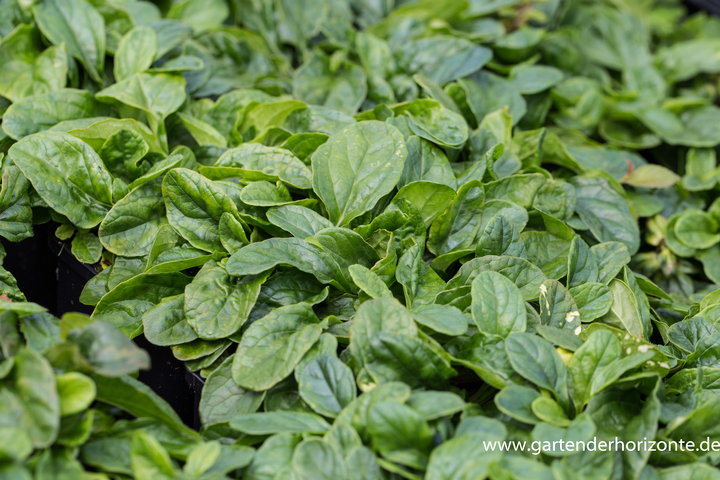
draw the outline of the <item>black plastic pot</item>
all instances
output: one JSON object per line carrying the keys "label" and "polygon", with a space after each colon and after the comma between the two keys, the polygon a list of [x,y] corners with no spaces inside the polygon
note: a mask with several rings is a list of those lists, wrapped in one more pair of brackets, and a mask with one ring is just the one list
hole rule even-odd
{"label": "black plastic pot", "polygon": [[2,266],[9,271],[16,279],[20,290],[24,293],[28,300],[46,307],[50,312],[55,312],[57,308],[57,279],[56,275],[57,257],[48,247],[46,240],[51,227],[47,224],[34,226],[34,236],[17,243],[12,243],[0,237],[7,254]]}
{"label": "black plastic pot", "polygon": [[691,8],[691,10],[704,10],[712,14],[716,15],[720,15],[720,0],[687,0],[686,2]]}

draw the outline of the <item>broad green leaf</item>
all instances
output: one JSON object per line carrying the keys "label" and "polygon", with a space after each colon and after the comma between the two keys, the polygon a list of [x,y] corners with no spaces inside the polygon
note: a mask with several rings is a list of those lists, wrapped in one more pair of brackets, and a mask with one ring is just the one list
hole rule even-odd
{"label": "broad green leaf", "polygon": [[356,398],[356,389],[354,377],[351,370],[335,356],[325,354],[317,357],[304,366],[298,378],[298,387],[301,398],[315,411],[323,416],[333,418],[346,406]]}
{"label": "broad green leaf", "polygon": [[104,247],[116,255],[120,255],[133,257],[144,256],[148,254],[159,231],[167,222],[165,206],[162,189],[162,179],[157,179],[141,185],[134,189],[112,207],[100,225],[99,237]]}
{"label": "broad green leaf", "polygon": [[301,304],[279,308],[252,324],[244,333],[235,355],[232,370],[233,380],[241,387],[256,391],[266,391],[291,374],[296,365],[319,338],[322,330],[314,313],[308,304]]}
{"label": "broad green leaf", "polygon": [[238,416],[253,413],[260,407],[265,397],[265,392],[253,392],[238,386],[232,379],[232,371],[233,358],[228,358],[208,376],[203,389],[199,407],[199,413],[203,426],[212,425],[218,423],[228,422]]}
{"label": "broad green leaf", "polygon": [[312,187],[312,174],[305,164],[292,154],[283,148],[271,147],[256,143],[247,143],[226,151],[222,154],[213,167],[200,168],[202,173],[210,178],[228,178],[237,177],[246,182],[265,181],[273,182],[281,181],[297,188],[308,189]]}
{"label": "broad green leaf", "polygon": [[286,205],[269,209],[267,213],[268,221],[281,228],[297,238],[306,239],[315,235],[323,229],[328,228],[334,225],[324,217],[314,211],[302,206],[294,205]]}
{"label": "broad green leaf", "polygon": [[289,412],[277,411],[279,412],[257,413],[253,413],[241,415],[230,421],[230,426],[239,431],[251,435],[271,435],[281,433],[300,433],[323,434],[331,427],[323,418],[313,413],[301,412]]}
{"label": "broad green leaf", "polygon": [[340,65],[336,65],[336,70],[331,70],[331,58],[319,53],[315,53],[298,69],[293,79],[293,93],[296,98],[313,105],[322,105],[349,115],[355,114],[363,101],[367,90],[365,72],[357,65],[350,62],[345,62]]}
{"label": "broad green leaf", "polygon": [[170,171],[164,178],[162,188],[169,224],[195,247],[209,252],[220,251],[224,249],[220,240],[219,229],[219,221],[224,212],[233,213],[237,211],[236,207],[231,198],[216,184],[197,173],[187,169],[178,168]]}
{"label": "broad green leaf", "polygon": [[601,370],[620,358],[621,350],[620,341],[610,332],[601,330],[590,335],[583,345],[575,353],[568,364],[568,368],[572,388],[571,394],[577,412],[581,411],[590,398],[593,383]]}
{"label": "broad green leaf", "polygon": [[44,49],[38,29],[30,25],[20,25],[4,38],[0,48],[0,62],[4,67],[0,77],[0,95],[14,102],[30,96],[37,95],[60,89],[66,86],[68,68],[67,53],[63,45]]}
{"label": "broad green leaf", "polygon": [[313,173],[313,188],[326,206],[331,221],[338,225],[347,224],[356,217],[373,208],[380,198],[391,191],[400,178],[407,155],[407,150],[401,133],[395,128],[387,124],[375,121],[368,121],[349,126],[333,136],[316,150],[312,157]]}
{"label": "broad green leaf", "polygon": [[246,321],[258,297],[262,283],[266,280],[269,273],[247,276],[241,279],[236,279],[230,276],[223,267],[218,265],[213,261],[206,263],[194,279],[185,289],[185,313],[187,317],[187,321],[200,338],[210,340],[225,338],[237,332]]}
{"label": "broad green leaf", "polygon": [[155,30],[147,26],[136,26],[129,31],[120,39],[117,50],[114,57],[114,75],[118,83],[135,74],[146,71],[152,64],[158,49],[158,38]]}
{"label": "broad green leaf", "polygon": [[340,478],[347,478],[345,465],[341,456],[336,449],[327,442],[317,438],[308,438],[299,444],[296,448],[293,454],[292,463],[293,471],[296,473],[298,480],[330,480]]}
{"label": "broad green leaf", "polygon": [[109,378],[101,376],[94,377],[97,387],[97,400],[124,410],[137,418],[153,418],[180,434],[193,439],[199,437],[198,433],[183,425],[182,421],[169,404],[151,390],[148,386],[129,376],[124,376],[116,378]]}
{"label": "broad green leaf", "polygon": [[223,148],[227,147],[227,140],[210,125],[190,115],[181,112],[177,112],[177,116],[196,142],[201,146],[214,146]]}
{"label": "broad green leaf", "polygon": [[613,279],[608,285],[613,295],[613,302],[609,310],[599,321],[606,324],[625,331],[638,338],[642,338],[643,328],[636,297],[627,284],[617,279]]}
{"label": "broad green leaf", "polygon": [[[105,377],[117,377],[129,374],[134,374],[139,370],[149,368],[150,362],[149,355],[138,347],[120,331],[108,323],[100,321],[93,321],[87,325],[89,319],[85,318],[83,326],[75,327],[67,333],[67,339],[78,347],[78,351],[86,361],[86,366],[91,367],[94,372]],[[74,314],[67,314],[63,316],[62,322],[66,322],[68,315]]]}
{"label": "broad green leaf", "polygon": [[588,226],[594,235],[602,242],[619,241],[626,245],[631,255],[637,252],[640,242],[638,225],[631,213],[627,200],[614,190],[611,187],[607,180],[600,178],[574,178],[571,183],[576,187],[577,195],[577,203],[576,210],[580,217]]}
{"label": "broad green leaf", "polygon": [[[21,426],[31,440],[35,448],[46,448],[53,444],[59,434],[61,409],[60,398],[56,389],[56,380],[51,366],[47,360],[29,348],[25,348],[16,355],[12,379],[15,387],[10,390],[4,390],[15,398],[18,403],[20,418],[4,418],[3,423]],[[5,417],[12,412],[13,405],[5,405],[2,416]],[[4,395],[4,402],[8,401],[8,396]]]}
{"label": "broad green leaf", "polygon": [[508,256],[522,258],[526,258],[527,255],[525,246],[520,237],[518,230],[501,214],[497,214],[491,218],[487,225],[478,239],[476,250],[477,255],[481,257],[489,255],[502,256]]}
{"label": "broad green leaf", "polygon": [[93,264],[99,262],[103,251],[103,246],[98,238],[95,234],[88,232],[79,232],[73,239],[71,245],[71,252],[81,263]]}
{"label": "broad green leaf", "polygon": [[405,115],[409,118],[408,122],[411,132],[442,147],[455,148],[460,146],[468,140],[468,126],[463,117],[459,114],[442,106],[438,101],[427,99],[419,99],[407,104],[394,107],[396,113]]}
{"label": "broad green leaf", "polygon": [[81,62],[92,79],[99,84],[103,83],[102,75],[104,67],[106,39],[105,34],[105,23],[103,18],[93,5],[83,0],[75,0],[63,1],[52,0],[45,2],[41,2],[33,8],[34,17],[42,33],[55,45],[64,44],[69,53]]}
{"label": "broad green leaf", "polygon": [[393,294],[381,278],[369,269],[361,265],[356,264],[349,267],[348,270],[355,284],[364,292],[372,298],[393,298]]}
{"label": "broad green leaf", "polygon": [[452,306],[444,305],[431,304],[429,305],[422,305],[415,308],[410,312],[415,322],[435,332],[445,335],[453,336],[464,335],[468,329],[469,318],[463,314],[460,310]]}
{"label": "broad green leaf", "polygon": [[370,376],[377,383],[383,383],[397,381],[402,381],[413,387],[424,387],[440,389],[447,386],[448,380],[457,374],[445,357],[418,338],[405,335],[389,333],[382,331],[370,338],[362,354],[365,368]]}
{"label": "broad green leaf", "polygon": [[421,469],[427,465],[429,455],[432,449],[432,433],[427,423],[419,414],[409,407],[397,402],[385,401],[374,405],[369,409],[368,420],[368,431],[371,438],[373,447],[377,450],[386,458],[397,463]]}
{"label": "broad green leaf", "polygon": [[485,199],[485,194],[482,183],[477,181],[471,181],[460,187],[455,198],[446,209],[434,222],[430,227],[428,241],[428,250],[437,255],[442,255],[457,250],[467,249],[472,245],[481,227],[481,214]]}
{"label": "broad green leaf", "polygon": [[446,288],[445,283],[438,275],[423,259],[423,247],[415,245],[407,250],[399,260],[396,272],[396,277],[399,283],[402,284],[407,306],[413,307],[433,303],[436,296]]}
{"label": "broad green leaf", "polygon": [[443,213],[449,203],[452,202],[456,194],[454,190],[446,185],[427,181],[419,181],[410,183],[401,188],[393,201],[400,199],[404,199],[414,204],[422,216],[426,227],[430,227],[442,212]]}
{"label": "broad green leaf", "polygon": [[460,396],[452,392],[436,391],[417,391],[412,394],[408,400],[407,403],[411,408],[422,415],[425,420],[429,421],[448,416],[451,416],[461,411],[465,408],[466,404]]}
{"label": "broad green leaf", "polygon": [[581,315],[578,307],[570,292],[566,289],[556,280],[549,279],[542,284],[540,288],[540,300],[539,298],[541,323],[554,328],[563,329],[574,332],[580,325]]}
{"label": "broad green leaf", "polygon": [[567,385],[567,368],[558,354],[550,343],[532,334],[513,332],[506,338],[505,347],[509,360],[516,372],[539,387],[551,391],[564,409],[569,405]]}
{"label": "broad green leaf", "polygon": [[674,225],[674,232],[677,239],[683,244],[688,247],[698,249],[704,249],[709,248],[720,241],[719,227],[717,220],[708,213],[700,210],[689,209],[681,213]]}
{"label": "broad green leaf", "polygon": [[10,148],[9,156],[29,180],[42,199],[56,211],[66,216],[72,223],[81,228],[92,228],[102,221],[112,203],[112,180],[97,154],[86,144],[72,136],[64,133],[44,132],[27,137]]}
{"label": "broad green leaf", "polygon": [[18,141],[25,137],[35,133],[47,130],[61,122],[83,119],[90,119],[105,112],[95,100],[89,91],[64,88],[48,92],[26,97],[12,104],[3,115],[3,131],[10,137]]}
{"label": "broad green leaf", "polygon": [[96,391],[96,387],[92,379],[78,372],[68,372],[63,374],[56,376],[56,382],[58,394],[60,401],[60,412],[63,416],[76,414],[82,412],[88,408],[95,399]]}
{"label": "broad green leaf", "polygon": [[30,183],[17,166],[7,165],[2,170],[2,180],[0,184],[0,236],[14,242],[23,240],[33,235],[32,224],[33,216],[29,198],[26,194]]}
{"label": "broad green leaf", "polygon": [[538,298],[540,294],[540,287],[547,278],[539,268],[523,258],[503,256],[495,256],[489,255],[484,257],[474,259],[464,264],[455,276],[447,283],[446,290],[455,288],[465,285],[471,285],[474,279],[482,272],[489,271],[500,273],[514,283],[519,289],[524,300],[533,300]]}
{"label": "broad green leaf", "polygon": [[168,346],[176,345],[190,342],[198,338],[197,335],[187,321],[184,310],[185,298],[185,294],[180,294],[163,298],[161,302],[143,314],[142,319],[144,329],[143,333],[149,342],[155,345]]}
{"label": "broad green leaf", "polygon": [[580,318],[582,322],[589,322],[605,315],[613,304],[613,293],[607,286],[600,283],[588,283],[569,289],[569,292],[575,301],[580,313]]}
{"label": "broad green leaf", "polygon": [[481,331],[488,334],[505,336],[514,331],[523,332],[526,327],[525,307],[521,292],[511,280],[499,273],[491,271],[483,271],[472,282],[472,314],[476,324]]}
{"label": "broad green leaf", "polygon": [[93,314],[94,319],[108,322],[119,328],[127,335],[133,337],[142,332],[142,315],[150,309],[161,302],[163,298],[183,293],[186,285],[190,283],[191,278],[179,273],[170,273],[166,274],[144,274],[136,276],[120,284],[103,297],[97,305]]}
{"label": "broad green leaf", "polygon": [[599,271],[596,259],[587,244],[578,236],[572,239],[568,261],[568,276],[566,284],[568,288],[576,287],[589,282],[597,282]]}
{"label": "broad green leaf", "polygon": [[140,73],[131,76],[98,92],[95,96],[100,102],[121,104],[140,110],[145,113],[147,121],[153,133],[160,137],[164,136],[165,128],[163,122],[166,117],[177,110],[186,100],[185,87],[186,83],[183,77],[160,73],[156,74]]}

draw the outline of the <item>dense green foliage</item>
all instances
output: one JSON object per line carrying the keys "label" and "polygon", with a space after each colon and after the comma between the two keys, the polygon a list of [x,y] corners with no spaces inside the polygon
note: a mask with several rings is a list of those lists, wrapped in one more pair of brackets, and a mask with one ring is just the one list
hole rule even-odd
{"label": "dense green foliage", "polygon": [[[178,0],[153,3],[131,0],[0,0],[0,168],[0,236],[14,242],[32,236],[32,225],[52,221],[79,261],[96,266],[98,275],[85,286],[79,301],[95,307],[92,317],[70,315],[58,320],[25,300],[10,273],[0,271],[0,327],[0,479],[51,478],[314,480],[396,479],[717,480],[718,452],[504,452],[487,450],[483,441],[648,440],[720,441],[720,204],[716,150],[720,140],[717,76],[720,71],[720,20],[700,14],[689,17],[676,0]],[[185,428],[170,407],[129,374],[147,366],[147,358],[127,339],[139,336],[168,349],[191,370],[206,378],[200,406],[201,434]]]}

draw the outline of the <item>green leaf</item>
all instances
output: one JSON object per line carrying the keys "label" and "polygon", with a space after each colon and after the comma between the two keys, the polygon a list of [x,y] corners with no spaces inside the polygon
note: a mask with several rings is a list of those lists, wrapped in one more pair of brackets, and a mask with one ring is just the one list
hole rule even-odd
{"label": "green leaf", "polygon": [[577,195],[577,203],[576,210],[580,217],[588,226],[593,234],[602,242],[619,241],[626,245],[631,255],[637,252],[640,242],[638,225],[631,213],[627,200],[611,188],[607,180],[600,178],[574,178],[571,183],[576,187]]}
{"label": "green leaf", "polygon": [[598,283],[587,283],[570,289],[569,292],[575,301],[580,313],[580,318],[582,322],[589,322],[606,314],[612,305],[614,297],[612,291],[605,285]]}
{"label": "green leaf", "polygon": [[177,110],[184,102],[186,97],[185,90],[186,83],[183,77],[160,73],[156,74],[140,73],[131,76],[98,92],[95,97],[100,101],[107,103],[114,103],[134,108],[144,112],[148,123],[153,133],[160,137],[164,136],[165,128],[163,122],[166,117]]}
{"label": "green leaf", "polygon": [[[46,448],[53,444],[59,433],[61,408],[60,398],[56,389],[56,380],[51,366],[47,360],[29,348],[24,348],[15,357],[15,365],[12,373],[13,377],[14,389],[5,392],[14,396],[18,406],[6,404],[3,414],[5,424],[21,426],[31,440],[35,448]],[[7,418],[13,407],[18,407],[21,418]],[[9,400],[6,393],[4,403]]]}
{"label": "green leaf", "polygon": [[198,336],[187,321],[184,310],[185,302],[185,294],[180,294],[163,298],[161,302],[156,305],[143,314],[142,319],[144,329],[143,332],[148,341],[154,345],[169,346],[190,342],[198,338]]}
{"label": "green leaf", "polygon": [[568,276],[566,284],[568,288],[576,287],[589,282],[595,282],[598,280],[599,270],[596,260],[591,250],[581,237],[577,236],[572,239],[568,261]]}
{"label": "green leaf", "polygon": [[380,277],[366,267],[357,264],[349,266],[348,270],[354,282],[358,287],[372,298],[393,298],[393,294]]}
{"label": "green leaf", "polygon": [[373,447],[389,460],[398,463],[423,470],[427,464],[432,447],[432,433],[427,423],[422,416],[411,408],[400,403],[387,401],[374,404],[369,410],[368,421],[368,431],[372,440]]}
{"label": "green leaf", "polygon": [[165,206],[162,189],[162,182],[160,178],[141,185],[134,189],[112,207],[100,225],[99,237],[104,247],[117,255],[134,257],[147,255],[159,231],[167,222]]}
{"label": "green leaf", "polygon": [[404,105],[395,106],[394,110],[396,114],[404,114],[409,118],[408,123],[411,131],[415,134],[442,147],[454,148],[462,145],[468,140],[468,126],[463,117],[459,114],[442,106],[438,101],[427,99],[418,99]]}
{"label": "green leaf", "polygon": [[167,274],[142,274],[134,277],[120,284],[104,296],[97,305],[93,314],[94,319],[108,322],[119,328],[128,336],[135,336],[142,332],[137,330],[142,327],[142,316],[148,310],[161,302],[163,298],[183,293],[186,285],[192,280],[181,273],[169,273]]}
{"label": "green leaf", "polygon": [[558,281],[550,279],[541,285],[540,290],[540,300],[539,298],[541,323],[551,327],[573,331],[580,327],[580,322],[581,316],[577,305],[570,292],[563,287]]}
{"label": "green leaf", "polygon": [[476,324],[481,331],[488,334],[499,335],[505,337],[511,332],[521,332],[525,330],[526,326],[525,307],[521,292],[515,284],[507,278],[499,273],[491,271],[483,271],[472,282],[472,314]]}
{"label": "green leaf", "polygon": [[97,386],[97,400],[122,409],[138,418],[152,418],[169,427],[177,433],[194,438],[199,438],[198,434],[184,425],[171,406],[144,384],[128,376],[109,378],[95,375],[94,379]]}
{"label": "green leaf", "polygon": [[412,409],[421,414],[426,421],[429,421],[448,416],[451,416],[463,410],[467,406],[462,398],[456,394],[451,392],[435,391],[417,391],[412,394],[408,400],[407,403]]}
{"label": "green leaf", "polygon": [[286,205],[269,209],[267,212],[268,221],[281,228],[297,238],[306,239],[315,235],[325,228],[329,228],[334,225],[324,217],[314,211],[302,206],[294,205]]}
{"label": "green leaf", "polygon": [[620,280],[614,278],[608,285],[613,295],[613,302],[609,310],[599,321],[606,324],[625,331],[638,338],[642,338],[643,328],[636,297],[628,285]]}
{"label": "green leaf", "polygon": [[[93,322],[71,330],[67,335],[67,339],[76,345],[80,353],[95,373],[107,377],[115,377],[130,374],[134,374],[141,369],[149,369],[150,363],[149,355],[138,347],[117,329],[108,323],[93,321]],[[66,314],[63,318],[64,323],[68,315],[73,314]]]}
{"label": "green leaf", "polygon": [[401,133],[390,125],[375,121],[368,121],[349,126],[333,136],[324,144],[319,147],[312,157],[313,175],[313,189],[325,204],[331,221],[337,225],[347,224],[356,217],[373,208],[380,198],[391,191],[400,178],[407,155],[407,150]]}
{"label": "green leaf", "polygon": [[331,426],[321,417],[312,413],[303,412],[277,411],[278,412],[258,413],[252,413],[239,416],[230,421],[230,426],[234,429],[249,435],[271,435],[281,433],[305,433],[324,434]]}
{"label": "green leaf", "polygon": [[611,332],[600,330],[590,335],[583,345],[575,353],[568,364],[568,370],[570,375],[572,398],[577,412],[581,411],[591,398],[593,383],[603,369],[620,358],[621,348],[619,340]]}
{"label": "green leaf", "polygon": [[67,55],[64,45],[45,49],[38,29],[30,25],[20,25],[3,38],[3,42],[0,46],[0,61],[5,67],[0,75],[0,94],[11,101],[16,102],[26,97],[42,94],[61,89],[66,86],[68,68]]}
{"label": "green leaf", "polygon": [[162,446],[159,441],[146,432],[139,431],[134,433],[130,453],[130,461],[132,466],[134,477],[139,480],[149,480],[153,479],[164,480],[169,480],[173,478],[174,474],[174,466],[168,453]]}
{"label": "green leaf", "polygon": [[252,324],[243,334],[233,363],[232,374],[234,381],[241,387],[256,391],[266,391],[291,374],[296,365],[319,338],[323,329],[318,323],[318,319],[308,304],[300,304],[279,308]]}
{"label": "green leaf", "polygon": [[99,262],[103,251],[103,247],[96,235],[89,232],[82,233],[82,232],[76,235],[72,242],[71,249],[72,254],[80,261],[83,263],[92,264]]}
{"label": "green leaf", "polygon": [[332,260],[317,248],[305,241],[297,238],[272,238],[261,242],[253,243],[242,248],[230,257],[227,263],[226,268],[229,274],[234,276],[253,275],[272,269],[279,265],[288,265],[315,276],[320,282],[341,287],[334,279],[334,272],[329,264]]}
{"label": "green leaf", "polygon": [[231,213],[238,212],[231,198],[217,185],[196,172],[181,168],[170,171],[164,178],[162,188],[169,224],[195,247],[210,252],[223,250],[219,232],[219,222],[222,214],[226,212]]}
{"label": "green leaf", "polygon": [[135,27],[130,30],[121,38],[114,56],[114,73],[117,83],[137,73],[141,73],[147,70],[152,64],[158,49],[158,37],[154,29],[150,27],[141,25]]}
{"label": "green leaf", "polygon": [[239,416],[252,413],[258,410],[265,398],[265,392],[254,392],[238,386],[232,379],[232,370],[233,358],[228,358],[208,376],[203,388],[199,408],[199,413],[202,424],[206,426],[229,421]]}
{"label": "green leaf", "polygon": [[81,62],[92,79],[99,84],[103,84],[103,77],[106,39],[105,34],[105,23],[103,18],[94,6],[84,0],[77,0],[63,1],[52,0],[38,4],[33,9],[34,17],[42,33],[55,45],[64,44],[70,54]]}
{"label": "green leaf", "polygon": [[527,258],[526,249],[518,231],[504,216],[496,213],[487,224],[478,239],[476,250],[476,254],[481,257],[488,255],[503,256],[508,256],[522,258]]}
{"label": "green leaf", "polygon": [[444,356],[418,338],[409,336],[381,331],[370,338],[362,353],[365,368],[370,376],[377,383],[382,383],[396,381],[402,381],[413,387],[424,387],[440,389],[447,386],[448,380],[457,374]]}
{"label": "green leaf", "polygon": [[473,243],[481,227],[481,214],[485,199],[485,194],[482,183],[478,181],[470,181],[462,186],[458,191],[456,197],[443,213],[438,217],[430,227],[428,239],[428,250],[437,255],[441,255],[455,251],[469,248]]}
{"label": "green leaf", "polygon": [[95,384],[89,377],[77,372],[69,372],[57,376],[56,381],[57,389],[60,400],[60,412],[63,416],[76,414],[84,411],[91,405],[95,398],[96,392]]}
{"label": "green leaf", "polygon": [[269,272],[255,276],[247,276],[238,281],[229,275],[223,267],[217,265],[213,260],[204,265],[201,270],[185,290],[185,313],[187,317],[187,321],[200,338],[210,340],[225,338],[239,331],[249,316],[250,312],[258,297],[262,283],[268,278]]}
{"label": "green leaf", "polygon": [[86,144],[72,136],[64,133],[44,132],[27,137],[10,148],[9,156],[28,179],[42,199],[54,210],[66,216],[72,223],[81,228],[92,228],[102,221],[112,203],[112,179],[96,153]]}
{"label": "green leaf", "polygon": [[334,418],[346,406],[356,398],[356,389],[354,377],[351,370],[335,356],[325,354],[316,357],[304,366],[298,378],[298,387],[301,398],[316,412],[326,417]]}
{"label": "green leaf", "polygon": [[317,438],[308,438],[300,443],[296,448],[293,454],[292,463],[293,470],[296,474],[299,480],[329,480],[341,478],[346,478],[346,471],[343,459],[334,447],[327,442]]}
{"label": "green leaf", "polygon": [[297,188],[308,189],[312,187],[312,175],[309,169],[296,157],[283,148],[271,147],[256,143],[246,143],[223,153],[213,167],[201,167],[201,173],[213,179],[236,177],[248,182],[263,181],[275,182],[280,181]]}
{"label": "green leaf", "polygon": [[415,322],[435,332],[445,335],[453,336],[464,335],[468,329],[468,318],[458,309],[449,305],[442,305],[433,304],[429,305],[422,305],[411,310],[411,314]]}
{"label": "green leaf", "polygon": [[681,179],[677,174],[663,166],[649,164],[643,165],[636,169],[622,180],[623,183],[636,187],[647,188],[668,188],[672,186]]}
{"label": "green leaf", "polygon": [[496,272],[506,277],[518,287],[524,300],[532,300],[537,299],[540,293],[540,287],[547,278],[537,266],[522,258],[503,256],[487,256],[474,259],[464,264],[455,276],[447,283],[446,290],[450,290],[465,285],[470,285],[479,274],[486,271]]}
{"label": "green leaf", "polygon": [[413,204],[421,214],[426,227],[430,227],[433,223],[455,197],[456,193],[452,188],[446,185],[427,181],[416,181],[408,184],[401,188],[395,197],[393,202],[403,199],[407,200]]}
{"label": "green leaf", "polygon": [[678,240],[687,247],[698,249],[706,249],[711,247],[720,241],[719,226],[717,220],[708,213],[700,210],[689,209],[682,212],[674,225],[674,232]]}
{"label": "green leaf", "polygon": [[355,114],[363,101],[367,90],[365,72],[357,65],[350,62],[344,62],[335,71],[331,65],[332,58],[316,52],[298,69],[293,79],[293,95],[297,98],[312,105],[322,105],[349,115]]}
{"label": "green leaf", "polygon": [[567,372],[565,364],[550,343],[532,334],[513,332],[506,338],[505,347],[509,361],[516,372],[539,387],[550,391],[566,410],[568,405]]}
{"label": "green leaf", "polygon": [[27,192],[30,184],[18,167],[14,165],[7,165],[2,170],[2,182],[0,186],[0,236],[14,242],[21,241],[33,235],[32,224],[33,216]]}

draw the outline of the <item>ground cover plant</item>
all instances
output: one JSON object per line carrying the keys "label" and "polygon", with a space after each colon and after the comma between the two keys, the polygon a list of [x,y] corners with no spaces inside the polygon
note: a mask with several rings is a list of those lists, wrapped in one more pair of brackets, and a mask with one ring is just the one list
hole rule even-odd
{"label": "ground cover plant", "polygon": [[[9,273],[1,269],[0,437],[30,428],[26,449],[0,441],[0,478],[70,478],[108,478],[383,479],[718,479],[718,452],[492,451],[483,441],[552,442],[559,440],[720,441],[720,208],[716,148],[720,143],[720,109],[715,106],[720,65],[720,20],[701,13],[688,17],[679,1],[438,0],[382,2],[366,0],[202,0],[163,2],[92,0],[2,1],[0,5],[0,92],[2,105],[0,235],[14,242],[32,236],[32,225],[51,221],[78,261],[94,265],[99,274],[85,286],[79,301],[95,307],[93,315],[56,319],[27,302]],[[185,428],[167,405],[127,374],[149,365],[128,340],[142,334],[206,379],[199,411],[203,426],[200,434]],[[39,414],[14,400],[51,395],[54,375],[58,401]],[[71,414],[62,415],[64,384],[83,397]],[[96,360],[126,365],[109,375],[92,363],[106,349],[120,358]]]}

